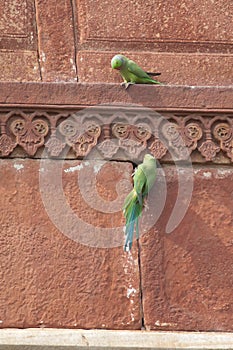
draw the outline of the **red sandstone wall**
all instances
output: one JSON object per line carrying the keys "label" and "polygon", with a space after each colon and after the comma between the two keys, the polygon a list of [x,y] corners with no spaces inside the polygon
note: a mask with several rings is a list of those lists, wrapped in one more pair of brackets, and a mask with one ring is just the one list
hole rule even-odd
{"label": "red sandstone wall", "polygon": [[[57,86],[26,84],[0,84],[1,126],[0,148],[1,152],[0,169],[0,218],[1,222],[0,245],[0,327],[60,327],[124,329],[140,329],[144,325],[147,329],[182,330],[233,331],[233,284],[232,177],[232,90],[223,87],[232,84],[232,34],[231,30],[232,10],[230,1],[220,0],[216,3],[210,0],[195,2],[189,0],[168,2],[142,1],[133,2],[125,1],[98,1],[92,6],[93,1],[4,1],[0,1],[0,82],[21,82],[120,82],[120,75],[110,69],[110,59],[117,52],[125,53],[139,62],[147,70],[161,70],[161,81],[171,84],[206,85],[221,85],[222,89],[160,88],[139,86],[127,91],[115,85],[94,87],[84,84],[79,91],[75,85]],[[190,204],[183,220],[170,235],[166,234],[166,225],[176,202],[178,187],[177,174],[169,159],[163,162],[167,188],[166,202],[159,220],[134,244],[132,254],[123,253],[123,219],[121,209],[123,199],[129,189],[133,169],[130,161],[109,162],[104,166],[94,159],[95,179],[98,196],[105,204],[105,211],[94,197],[92,208],[90,188],[91,177],[87,170],[86,182],[77,182],[79,173],[89,165],[86,161],[68,160],[63,163],[62,175],[65,200],[58,192],[55,179],[57,160],[53,160],[48,168],[40,162],[41,148],[51,135],[53,126],[51,115],[48,123],[50,131],[39,147],[34,159],[30,142],[23,143],[30,135],[31,121],[26,126],[27,138],[11,136],[9,112],[13,118],[24,118],[24,114],[16,108],[26,109],[25,120],[34,119],[30,112],[35,110],[43,121],[54,107],[54,118],[67,118],[70,109],[100,103],[141,103],[159,110],[172,111],[174,118],[191,113],[199,116],[195,119],[205,137],[188,146],[194,154],[194,187]],[[223,123],[218,143],[207,120],[209,115],[217,120],[213,126]],[[65,203],[82,222],[79,226],[63,213]],[[41,173],[53,180],[41,193]],[[162,192],[155,187],[155,198],[159,204],[164,198]],[[95,247],[106,240],[106,234],[112,247]],[[68,233],[56,226],[57,221],[68,228]],[[90,227],[88,239],[83,228],[87,222]],[[49,216],[48,203],[56,215],[54,219]],[[115,211],[109,212],[113,202],[116,201]],[[18,144],[15,153],[10,149]],[[80,244],[87,239],[86,245]]]}
{"label": "red sandstone wall", "polygon": [[0,81],[76,81],[78,76],[80,82],[120,82],[117,72],[112,72],[110,65],[111,57],[118,52],[125,53],[137,61],[147,70],[162,72],[161,81],[168,84],[207,85],[232,85],[233,66],[232,49],[233,48],[231,23],[233,19],[231,1],[220,0],[216,3],[211,0],[199,1],[194,2],[189,0],[166,2],[152,0],[148,1],[139,0],[135,2],[123,0],[117,2],[112,0],[95,2],[88,0],[75,1],[36,0],[22,1],[0,1],[0,11],[2,15],[0,19],[0,62],[1,66]]}
{"label": "red sandstone wall", "polygon": [[[54,176],[53,186],[47,186],[45,194],[61,221],[69,228],[68,216],[64,216],[65,210],[59,194],[59,189],[54,172],[57,168],[56,162],[46,161],[41,165],[40,160],[21,159],[1,160],[1,197],[0,201],[1,217],[1,249],[0,262],[1,268],[0,303],[1,327],[63,327],[129,329],[140,329],[142,325],[141,302],[140,294],[142,293],[144,323],[147,329],[182,330],[217,330],[232,331],[233,317],[232,307],[233,303],[232,287],[233,281],[232,258],[232,214],[233,172],[232,168],[211,168],[195,167],[193,196],[186,215],[180,225],[169,235],[165,233],[166,225],[177,196],[177,175],[173,166],[166,167],[167,187],[166,205],[158,222],[140,240],[140,254],[141,274],[138,265],[138,251],[136,241],[134,243],[132,255],[124,252],[122,246],[107,248],[96,248],[92,245],[104,246],[105,239],[101,242],[101,228],[117,228],[123,225],[123,218],[119,206],[124,198],[117,196],[117,187],[123,180],[128,182],[121,188],[123,196],[129,189],[129,184],[132,168],[130,164],[121,162],[113,162],[101,167],[101,163],[95,160],[94,165],[99,173],[90,172],[97,182],[98,195],[111,206],[113,200],[119,198],[118,211],[111,214],[95,209],[96,194],[92,195],[94,202],[90,204],[87,197],[90,190],[90,173],[86,182],[78,182],[78,177],[82,171],[88,172],[89,165],[79,161],[68,161],[63,164],[63,186],[66,200],[73,212],[86,224],[90,224],[93,230],[85,245],[79,243],[83,241],[83,226],[74,222],[75,230],[62,231],[55,227],[56,221],[48,217],[46,201],[42,202],[41,192],[44,188],[39,182],[40,172],[47,178]],[[155,189],[155,197],[158,202],[162,200],[163,194]],[[120,240],[116,240],[115,244],[123,243],[123,232]],[[109,237],[109,246],[115,246]]]}

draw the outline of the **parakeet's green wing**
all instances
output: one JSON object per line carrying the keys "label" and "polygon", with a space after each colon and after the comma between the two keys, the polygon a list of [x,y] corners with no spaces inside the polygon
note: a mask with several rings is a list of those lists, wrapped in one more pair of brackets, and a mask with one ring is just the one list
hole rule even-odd
{"label": "parakeet's green wing", "polygon": [[144,172],[142,168],[142,164],[140,164],[136,170],[134,176],[134,188],[137,194],[143,192],[143,188],[145,187],[146,183],[147,180]]}
{"label": "parakeet's green wing", "polygon": [[128,60],[128,70],[135,75],[140,78],[147,78],[151,79],[151,77],[141,68],[133,61],[132,60]]}
{"label": "parakeet's green wing", "polygon": [[147,185],[146,190],[149,191],[152,187],[155,181],[156,177],[157,169],[157,165],[155,160],[151,159],[152,160],[144,161],[144,163],[142,165],[142,170],[146,179],[146,183]]}

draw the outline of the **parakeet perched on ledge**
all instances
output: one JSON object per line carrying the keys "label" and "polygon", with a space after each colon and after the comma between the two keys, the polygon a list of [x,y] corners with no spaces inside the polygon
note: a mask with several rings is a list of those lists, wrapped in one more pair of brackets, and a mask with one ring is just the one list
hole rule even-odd
{"label": "parakeet perched on ledge", "polygon": [[162,74],[160,73],[152,73],[146,72],[141,68],[133,61],[129,59],[125,56],[118,54],[113,57],[111,61],[111,67],[114,69],[120,70],[119,71],[124,81],[122,84],[125,85],[126,90],[130,84],[162,84],[154,79],[150,76],[156,76]]}
{"label": "parakeet perched on ledge", "polygon": [[125,241],[124,250],[127,251],[131,250],[132,246],[134,231],[136,226],[136,237],[139,238],[139,225],[138,220],[141,215],[147,197],[149,192],[153,186],[156,178],[156,173],[157,167],[156,160],[151,154],[146,154],[144,157],[143,163],[138,166],[135,171],[133,177],[134,185],[133,190],[129,193],[124,202],[123,209],[123,213],[125,217],[126,221],[125,230],[126,237]]}

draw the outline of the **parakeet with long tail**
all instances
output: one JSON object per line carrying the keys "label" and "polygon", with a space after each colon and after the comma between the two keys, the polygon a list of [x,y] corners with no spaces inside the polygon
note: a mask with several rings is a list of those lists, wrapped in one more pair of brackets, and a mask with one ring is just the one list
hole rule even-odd
{"label": "parakeet with long tail", "polygon": [[153,79],[151,76],[156,76],[162,74],[160,73],[154,73],[146,72],[140,67],[132,60],[129,59],[125,56],[118,54],[113,57],[111,61],[111,67],[114,69],[120,70],[119,71],[124,81],[122,84],[125,85],[126,90],[130,84],[162,84],[158,81]]}
{"label": "parakeet with long tail", "polygon": [[141,215],[149,192],[153,186],[156,178],[156,174],[157,168],[156,160],[151,154],[145,154],[143,162],[136,169],[133,178],[134,185],[133,189],[127,196],[124,202],[123,209],[123,213],[125,217],[126,221],[125,230],[126,237],[125,241],[124,250],[127,251],[131,251],[135,227],[136,229],[136,237],[139,238],[139,218]]}

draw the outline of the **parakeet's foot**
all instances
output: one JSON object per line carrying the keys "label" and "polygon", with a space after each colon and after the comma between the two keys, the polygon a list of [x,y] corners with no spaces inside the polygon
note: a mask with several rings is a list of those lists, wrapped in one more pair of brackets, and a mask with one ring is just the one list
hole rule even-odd
{"label": "parakeet's foot", "polygon": [[122,85],[120,86],[124,86],[126,90],[130,85],[136,84],[132,82],[124,82],[120,84]]}
{"label": "parakeet's foot", "polygon": [[124,251],[126,252],[130,252],[130,251],[132,248],[132,242],[125,242],[124,247]]}
{"label": "parakeet's foot", "polygon": [[143,206],[145,211],[149,209],[148,201],[149,200],[145,199],[144,200]]}

